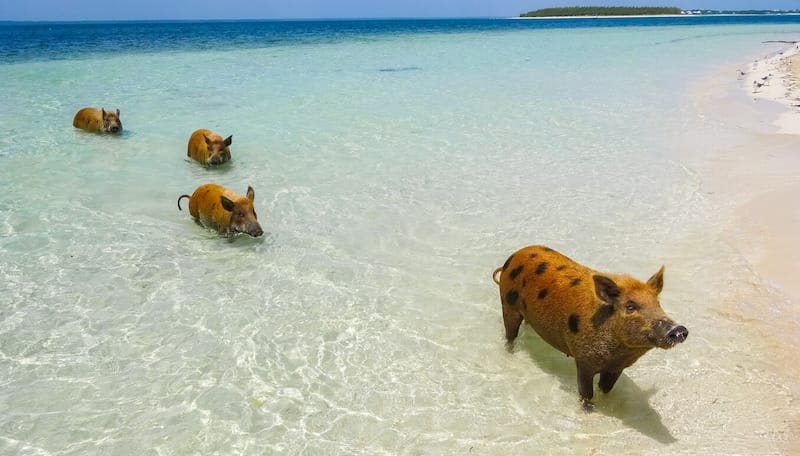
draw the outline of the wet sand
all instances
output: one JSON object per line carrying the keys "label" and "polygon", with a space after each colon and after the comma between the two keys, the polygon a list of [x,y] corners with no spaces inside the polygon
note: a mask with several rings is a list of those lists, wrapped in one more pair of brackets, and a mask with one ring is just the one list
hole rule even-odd
{"label": "wet sand", "polygon": [[[695,100],[700,128],[687,137],[683,147],[687,161],[700,177],[700,191],[721,209],[720,229],[722,240],[737,251],[753,274],[753,278],[730,276],[731,290],[721,290],[719,301],[713,305],[720,318],[740,322],[728,330],[748,340],[749,349],[777,369],[773,374],[782,379],[774,382],[788,394],[786,401],[790,405],[800,392],[796,380],[800,375],[796,352],[800,347],[800,284],[800,166],[800,43],[764,43],[764,54],[745,65],[729,68],[697,86]],[[787,426],[778,439],[785,443],[779,454],[800,454],[800,419],[796,413],[776,409],[771,418],[776,429]],[[776,449],[764,447],[764,454],[769,454]]]}
{"label": "wet sand", "polygon": [[796,278],[800,267],[800,154],[800,43],[769,43],[766,55],[737,70],[737,87],[733,93],[725,93],[735,75],[732,70],[719,77],[729,79],[713,82],[704,89],[720,91],[709,103],[710,115],[721,115],[733,137],[727,145],[705,155],[699,170],[703,180],[703,190],[719,203],[730,208],[730,224],[726,229],[726,239],[741,252],[756,273],[793,303],[800,303],[800,281]]}
{"label": "wet sand", "polygon": [[[796,43],[770,57],[754,62],[747,76],[754,81],[753,96],[756,103],[771,102],[780,104],[783,108],[773,124],[777,127],[777,134],[769,134],[756,138],[757,143],[749,147],[751,160],[743,161],[730,170],[737,175],[732,181],[748,184],[741,187],[753,191],[753,197],[736,211],[736,216],[741,222],[743,231],[754,241],[751,245],[746,238],[738,240],[742,250],[751,261],[756,271],[771,280],[795,302],[800,304],[800,282],[796,279],[800,266],[800,165],[800,45]],[[765,79],[764,85],[759,88],[758,84]]]}

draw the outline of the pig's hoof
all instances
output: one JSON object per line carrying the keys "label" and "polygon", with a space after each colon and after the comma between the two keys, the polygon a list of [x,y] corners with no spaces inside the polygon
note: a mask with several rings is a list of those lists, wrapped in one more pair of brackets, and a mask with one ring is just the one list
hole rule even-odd
{"label": "pig's hoof", "polygon": [[590,413],[594,411],[594,405],[591,401],[590,399],[586,399],[584,398],[580,401],[582,401],[582,407],[585,413]]}

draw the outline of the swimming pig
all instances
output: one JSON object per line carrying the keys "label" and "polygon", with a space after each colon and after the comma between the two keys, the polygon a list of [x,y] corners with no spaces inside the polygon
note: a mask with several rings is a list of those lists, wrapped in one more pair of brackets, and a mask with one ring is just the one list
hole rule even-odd
{"label": "swimming pig", "polygon": [[189,199],[189,210],[195,221],[207,227],[215,229],[221,234],[231,236],[238,232],[246,233],[254,237],[262,236],[263,232],[253,207],[254,191],[252,187],[248,186],[245,198],[223,187],[215,184],[204,184],[197,188],[192,195],[181,195],[178,199],[178,207],[181,211],[180,200],[185,197]]}
{"label": "swimming pig", "polygon": [[105,132],[110,133],[118,133],[122,131],[122,124],[119,117],[121,112],[117,108],[116,112],[106,111],[102,108],[99,110],[95,108],[85,107],[78,111],[74,117],[73,122],[74,127],[88,131],[101,133]]}
{"label": "swimming pig", "polygon": [[204,165],[218,165],[227,162],[231,159],[230,146],[232,142],[232,135],[224,139],[218,134],[206,129],[198,129],[190,137],[188,144],[187,156],[188,156]]}
{"label": "swimming pig", "polygon": [[506,339],[510,349],[524,319],[549,344],[575,359],[579,392],[585,407],[590,410],[593,393],[593,377],[600,373],[599,388],[605,393],[609,392],[623,371],[653,347],[668,349],[685,340],[688,335],[688,329],[674,323],[660,307],[658,297],[663,287],[664,266],[644,283],[628,275],[605,274],[592,270],[549,248],[542,246],[528,246],[510,256],[503,266],[494,271],[493,280],[499,285]]}

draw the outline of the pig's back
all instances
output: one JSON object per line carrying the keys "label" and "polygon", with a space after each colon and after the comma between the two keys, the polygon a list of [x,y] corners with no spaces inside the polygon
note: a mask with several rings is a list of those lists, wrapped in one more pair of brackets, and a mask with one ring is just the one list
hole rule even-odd
{"label": "pig's back", "polygon": [[226,188],[215,184],[204,184],[197,188],[190,199],[189,204],[189,209],[192,216],[197,218],[204,224],[212,227],[221,232],[227,231],[230,223],[231,213],[223,208],[221,201],[221,196],[224,196],[235,203],[241,196]]}
{"label": "pig's back", "polygon": [[593,270],[575,262],[561,253],[544,246],[528,246],[514,253],[506,262],[500,280],[500,290],[503,301],[519,311],[525,319],[543,339],[564,353],[571,355],[566,340],[571,320],[584,318],[594,304]]}
{"label": "pig's back", "polygon": [[214,133],[206,129],[199,129],[192,133],[188,142],[187,151],[187,156],[203,163],[207,160],[207,145],[205,141],[206,134],[211,139]]}
{"label": "pig's back", "polygon": [[102,128],[102,116],[101,111],[95,108],[85,107],[78,111],[75,115],[73,121],[73,126],[81,129],[95,131],[100,131]]}

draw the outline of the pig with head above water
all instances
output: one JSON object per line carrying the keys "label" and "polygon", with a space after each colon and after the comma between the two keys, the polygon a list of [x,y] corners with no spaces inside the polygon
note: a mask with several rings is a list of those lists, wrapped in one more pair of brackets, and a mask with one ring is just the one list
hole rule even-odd
{"label": "pig with head above water", "polygon": [[645,283],[627,275],[601,273],[579,264],[552,249],[542,246],[528,246],[512,254],[501,268],[496,269],[492,278],[499,285],[506,339],[510,349],[524,319],[548,343],[575,360],[579,393],[585,408],[592,409],[594,375],[600,374],[599,389],[605,393],[609,392],[623,371],[653,347],[668,349],[685,340],[688,335],[688,329],[674,323],[661,308],[658,297],[663,287],[663,266]]}
{"label": "pig with head above water", "polygon": [[232,134],[224,139],[218,134],[206,129],[198,129],[190,137],[187,149],[187,156],[203,165],[219,165],[230,161],[231,157],[230,146],[232,143]]}
{"label": "pig with head above water", "polygon": [[204,184],[197,188],[192,195],[181,195],[178,199],[178,209],[182,210],[180,204],[181,198],[189,198],[189,210],[194,220],[204,226],[215,229],[221,234],[231,236],[238,232],[246,233],[254,237],[262,236],[263,232],[256,215],[253,204],[254,198],[254,189],[248,186],[245,198],[221,186],[214,184]]}
{"label": "pig with head above water", "polygon": [[118,108],[115,112],[109,111],[105,111],[104,108],[98,109],[89,107],[85,107],[78,111],[74,117],[73,122],[74,127],[87,131],[101,133],[120,133],[122,130],[122,124],[120,118],[120,112]]}

